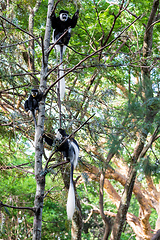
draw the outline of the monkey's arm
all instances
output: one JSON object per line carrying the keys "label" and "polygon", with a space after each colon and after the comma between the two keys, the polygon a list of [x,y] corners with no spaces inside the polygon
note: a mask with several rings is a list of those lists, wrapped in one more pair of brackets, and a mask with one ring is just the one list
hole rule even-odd
{"label": "monkey's arm", "polygon": [[53,144],[53,139],[52,139],[48,137],[47,137],[44,133],[42,137],[46,140],[44,141],[50,146],[54,145]]}
{"label": "monkey's arm", "polygon": [[26,100],[24,106],[25,111],[28,112],[29,109],[28,104],[28,100]]}
{"label": "monkey's arm", "polygon": [[60,1],[61,0],[58,0],[55,5],[51,13],[51,16],[56,13],[55,12],[57,6]]}
{"label": "monkey's arm", "polygon": [[55,29],[57,24],[57,20],[58,21],[56,16],[54,11],[51,16],[50,16],[52,28]]}
{"label": "monkey's arm", "polygon": [[37,101],[40,102],[42,100],[43,94],[44,93],[39,93],[36,98]]}
{"label": "monkey's arm", "polygon": [[74,28],[76,26],[79,15],[79,10],[77,10],[73,16],[71,20],[71,28]]}
{"label": "monkey's arm", "polygon": [[29,110],[33,110],[33,98],[31,94],[28,99],[28,106]]}

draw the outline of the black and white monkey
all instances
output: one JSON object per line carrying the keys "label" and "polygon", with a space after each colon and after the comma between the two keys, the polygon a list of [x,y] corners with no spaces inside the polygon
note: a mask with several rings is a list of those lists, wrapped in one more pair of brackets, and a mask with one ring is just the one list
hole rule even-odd
{"label": "black and white monkey", "polygon": [[32,114],[35,125],[35,129],[37,126],[36,118],[35,115],[37,110],[38,112],[39,108],[39,102],[41,101],[42,97],[42,93],[38,93],[40,92],[36,89],[32,89],[31,92],[31,93],[28,98],[25,102],[24,107],[26,112],[30,111],[31,115]]}
{"label": "black and white monkey", "polygon": [[[58,17],[56,17],[55,12],[54,10],[52,14],[51,15],[51,22],[53,30],[53,42],[55,43],[66,30],[70,27],[70,28],[66,34],[56,43],[55,48],[57,52],[60,52],[60,58],[61,68],[59,72],[59,77],[63,76],[64,75],[62,62],[63,60],[63,55],[65,52],[67,44],[68,45],[71,35],[71,28],[73,28],[76,26],[79,14],[79,10],[76,11],[73,16],[72,19],[68,16],[69,14],[69,12],[65,10],[61,10]],[[60,81],[60,98],[62,99],[64,98],[65,90],[65,80],[63,77]]]}
{"label": "black and white monkey", "polygon": [[[68,195],[67,204],[67,213],[68,219],[72,219],[75,209],[75,193],[73,181],[73,172],[76,167],[78,162],[79,152],[79,147],[77,141],[73,138],[69,138],[71,139],[67,139],[57,150],[57,151],[62,152],[63,156],[65,160],[69,160],[71,165],[70,176],[70,182]],[[63,141],[65,138],[69,136],[63,129],[58,129],[58,131],[56,135],[56,139]],[[43,137],[48,145],[52,146],[53,142],[53,139],[50,138],[43,134]]]}

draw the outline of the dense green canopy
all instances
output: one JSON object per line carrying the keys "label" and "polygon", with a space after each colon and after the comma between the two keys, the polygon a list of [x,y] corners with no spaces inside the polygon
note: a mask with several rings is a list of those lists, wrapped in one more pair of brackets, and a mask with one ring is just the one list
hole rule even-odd
{"label": "dense green canopy", "polygon": [[[77,26],[72,30],[71,38],[63,59],[66,86],[65,99],[59,104],[55,82],[58,77],[57,65],[59,61],[53,48],[46,56],[45,41],[46,37],[48,4],[47,0],[23,0],[5,1],[1,0],[0,5],[0,147],[0,167],[1,171],[0,198],[2,208],[0,210],[0,239],[32,239],[33,221],[35,214],[35,198],[37,183],[36,167],[37,151],[35,136],[35,129],[33,119],[24,110],[24,103],[33,87],[42,90],[42,82],[46,84],[45,90],[50,87],[45,99],[45,115],[39,113],[36,117],[38,122],[41,117],[45,133],[54,138],[55,130],[61,125],[70,134],[79,128],[74,136],[80,145],[80,155],[79,164],[74,173],[74,177],[76,189],[76,212],[72,222],[67,220],[66,209],[67,193],[70,168],[69,164],[59,165],[63,160],[61,155],[56,152],[46,167],[46,163],[52,149],[44,141],[44,149],[42,159],[42,169],[48,171],[40,173],[45,175],[45,184],[42,219],[42,234],[41,239],[71,239],[71,234],[73,239],[108,239],[107,230],[111,239],[151,239],[160,227],[158,221],[160,216],[159,205],[160,196],[159,183],[160,168],[159,163],[159,152],[160,142],[159,137],[160,115],[159,110],[160,102],[159,95],[160,87],[159,80],[160,72],[159,61],[160,23],[158,9],[160,1],[109,1],[59,1],[55,11],[57,15],[61,9],[68,10],[71,18],[76,10],[80,10]],[[44,63],[47,55],[48,59],[46,70],[48,74],[44,76]],[[49,39],[49,48],[53,46],[52,35]],[[13,206],[26,208],[13,209]],[[116,222],[123,224],[117,227]],[[43,128],[39,128],[43,133]]]}

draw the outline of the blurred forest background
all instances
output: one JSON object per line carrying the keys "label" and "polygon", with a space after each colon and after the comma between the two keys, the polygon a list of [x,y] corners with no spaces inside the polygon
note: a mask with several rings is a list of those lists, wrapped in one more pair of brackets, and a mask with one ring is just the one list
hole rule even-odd
{"label": "blurred forest background", "polygon": [[[159,80],[160,74],[160,16],[158,0],[128,0],[90,0],[86,1],[76,0],[66,1],[62,0],[57,4],[56,15],[62,9],[68,10],[71,18],[76,10],[80,10],[77,26],[72,31],[72,36],[64,57],[64,64],[65,72],[70,71],[65,77],[66,85],[65,97],[61,104],[62,114],[61,118],[62,126],[70,134],[83,124],[90,117],[95,114],[74,136],[80,147],[80,158],[78,166],[74,172],[74,177],[76,188],[76,200],[79,223],[75,229],[74,221],[67,221],[66,207],[67,195],[66,183],[69,179],[69,164],[57,165],[63,160],[58,152],[54,156],[49,164],[46,178],[42,220],[42,240],[57,239],[109,239],[105,234],[107,230],[112,240],[119,239],[126,240],[133,239],[140,240],[158,239],[160,226],[160,112],[160,84]],[[0,144],[0,171],[1,175],[0,192],[1,200],[0,217],[0,239],[32,239],[34,213],[31,209],[34,205],[36,186],[34,170],[35,164],[35,156],[34,139],[35,131],[33,119],[24,110],[24,102],[28,97],[32,88],[39,88],[42,68],[42,44],[45,34],[48,0],[0,0]],[[49,91],[45,100],[45,111],[44,132],[53,137],[55,131],[59,126],[59,110],[55,84]],[[54,49],[49,53],[47,87],[51,86],[57,80],[57,61]],[[44,167],[52,149],[44,143],[42,167]],[[124,223],[120,226],[114,223],[120,223]],[[23,207],[18,209],[12,207]]]}

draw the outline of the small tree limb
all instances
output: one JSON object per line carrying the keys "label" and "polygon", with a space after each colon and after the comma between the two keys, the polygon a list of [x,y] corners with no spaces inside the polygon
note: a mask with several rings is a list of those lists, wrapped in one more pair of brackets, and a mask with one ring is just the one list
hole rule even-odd
{"label": "small tree limb", "polygon": [[0,208],[3,207],[5,207],[15,209],[26,210],[30,210],[34,212],[35,212],[35,209],[30,207],[22,207],[14,206],[5,204],[4,205],[2,201],[0,201]]}
{"label": "small tree limb", "polygon": [[0,19],[1,18],[13,26],[25,33],[33,38],[37,41],[40,46],[41,46],[40,41],[38,41],[37,37],[36,37],[30,33],[21,28],[15,24],[11,22],[11,21],[0,15]]}
{"label": "small tree limb", "polygon": [[52,15],[54,12],[57,6],[60,1],[61,0],[58,0],[55,4],[55,5],[52,11],[50,16],[52,16]]}

